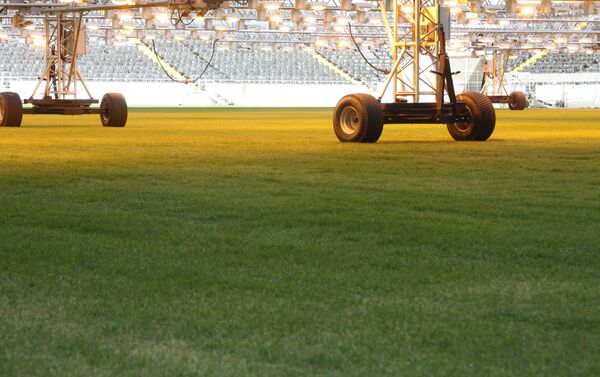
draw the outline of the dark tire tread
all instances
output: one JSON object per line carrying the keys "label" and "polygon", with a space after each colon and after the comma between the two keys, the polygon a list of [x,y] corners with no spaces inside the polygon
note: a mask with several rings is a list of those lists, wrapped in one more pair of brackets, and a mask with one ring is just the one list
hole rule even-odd
{"label": "dark tire tread", "polygon": [[119,93],[107,93],[102,98],[100,107],[104,110],[99,116],[104,127],[124,127],[127,121],[128,115],[128,110],[126,101],[123,95]]}
{"label": "dark tire tread", "polygon": [[447,128],[451,136],[458,141],[485,141],[491,136],[495,128],[496,119],[495,110],[492,103],[488,97],[478,92],[466,92],[457,96],[457,100],[464,102],[471,113],[471,123],[466,131],[459,129],[455,123],[447,124]]}
{"label": "dark tire tread", "polygon": [[[334,131],[336,135],[341,142],[350,142],[373,143],[377,142],[381,135],[383,130],[384,122],[383,112],[381,108],[381,103],[371,95],[362,93],[345,95],[338,103],[334,112],[333,120],[334,126]],[[351,135],[345,135],[341,128],[339,117],[344,107],[352,106],[357,110],[360,121],[359,128],[355,134]]]}
{"label": "dark tire tread", "polygon": [[2,92],[0,95],[0,106],[2,106],[2,116],[0,119],[0,127],[20,127],[22,121],[23,113],[23,107],[22,102],[20,97],[17,93],[11,92]]}
{"label": "dark tire tread", "polygon": [[523,92],[513,92],[510,94],[509,109],[512,110],[524,110],[527,106],[528,108],[528,104],[526,96]]}

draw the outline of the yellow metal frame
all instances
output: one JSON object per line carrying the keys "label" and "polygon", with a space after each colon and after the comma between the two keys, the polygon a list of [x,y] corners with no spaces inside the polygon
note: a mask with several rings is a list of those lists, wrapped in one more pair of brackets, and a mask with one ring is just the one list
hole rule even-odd
{"label": "yellow metal frame", "polygon": [[[391,82],[393,94],[393,102],[399,102],[410,99],[417,104],[423,95],[438,95],[438,82],[430,71],[439,72],[440,62],[439,57],[440,47],[439,32],[441,28],[440,21],[440,11],[439,0],[393,0],[393,23],[391,29],[388,25],[388,20],[382,2],[378,2],[383,13],[392,55],[393,63],[392,69],[385,82],[379,98],[380,102],[387,91]],[[408,24],[408,29],[400,26]]]}

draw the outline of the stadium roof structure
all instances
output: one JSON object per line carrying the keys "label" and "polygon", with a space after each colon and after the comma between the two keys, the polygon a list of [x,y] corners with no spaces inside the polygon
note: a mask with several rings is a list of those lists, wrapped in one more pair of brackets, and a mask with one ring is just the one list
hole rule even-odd
{"label": "stadium roof structure", "polygon": [[[300,43],[312,44],[319,40],[321,45],[335,46],[338,40],[353,38],[359,42],[386,43],[388,36],[386,29],[392,21],[390,12],[393,2],[388,0],[358,2],[349,0],[311,1],[302,0],[288,1],[244,0],[240,1],[202,0],[138,1],[132,0],[87,0],[83,1],[0,1],[1,40],[22,39],[41,44],[45,18],[49,13],[74,12],[82,14],[87,38],[106,40],[108,44],[129,38],[210,39],[233,42]],[[452,21],[449,50],[482,49],[557,49],[569,47],[570,51],[594,51],[599,49],[600,19],[600,1],[514,0],[444,0],[442,5],[450,8]],[[401,8],[410,16],[411,6]],[[399,7],[408,1],[398,0]],[[411,27],[408,22],[400,27]]]}

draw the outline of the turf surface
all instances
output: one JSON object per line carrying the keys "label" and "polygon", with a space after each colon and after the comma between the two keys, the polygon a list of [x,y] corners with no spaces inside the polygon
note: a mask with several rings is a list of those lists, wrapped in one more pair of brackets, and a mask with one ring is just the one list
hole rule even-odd
{"label": "turf surface", "polygon": [[387,126],[378,145],[338,144],[331,128],[331,110],[223,110],[135,111],[124,129],[101,128],[97,117],[26,116],[22,129],[0,128],[0,376],[283,376],[287,375],[368,376],[595,376],[600,371],[600,111],[499,111],[496,133],[485,143],[454,143],[442,126]]}

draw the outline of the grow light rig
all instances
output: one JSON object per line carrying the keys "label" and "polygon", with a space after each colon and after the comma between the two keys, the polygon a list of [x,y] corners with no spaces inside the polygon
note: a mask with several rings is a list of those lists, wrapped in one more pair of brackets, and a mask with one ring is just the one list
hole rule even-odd
{"label": "grow light rig", "polygon": [[[384,124],[398,124],[431,123],[446,124],[449,132],[455,140],[487,140],[491,135],[495,126],[495,111],[489,98],[481,93],[471,92],[456,96],[451,70],[449,58],[446,52],[446,37],[450,29],[450,13],[448,8],[441,8],[438,0],[398,0],[393,2],[393,23],[391,27],[385,23],[393,60],[393,65],[378,98],[365,94],[352,94],[344,97],[338,102],[334,114],[334,130],[338,139],[343,142],[355,142],[372,143],[377,141],[382,133]],[[391,84],[392,102],[381,102]],[[401,22],[409,25],[408,30],[398,28]],[[422,97],[433,97],[435,101],[423,102]],[[383,12],[383,2],[379,4]]]}
{"label": "grow light rig", "polygon": [[524,110],[528,105],[526,95],[522,92],[516,91],[509,94],[505,86],[505,73],[511,54],[511,49],[493,49],[490,55],[483,55],[482,68],[482,84],[480,92],[488,97],[492,103],[507,104],[511,110]]}

